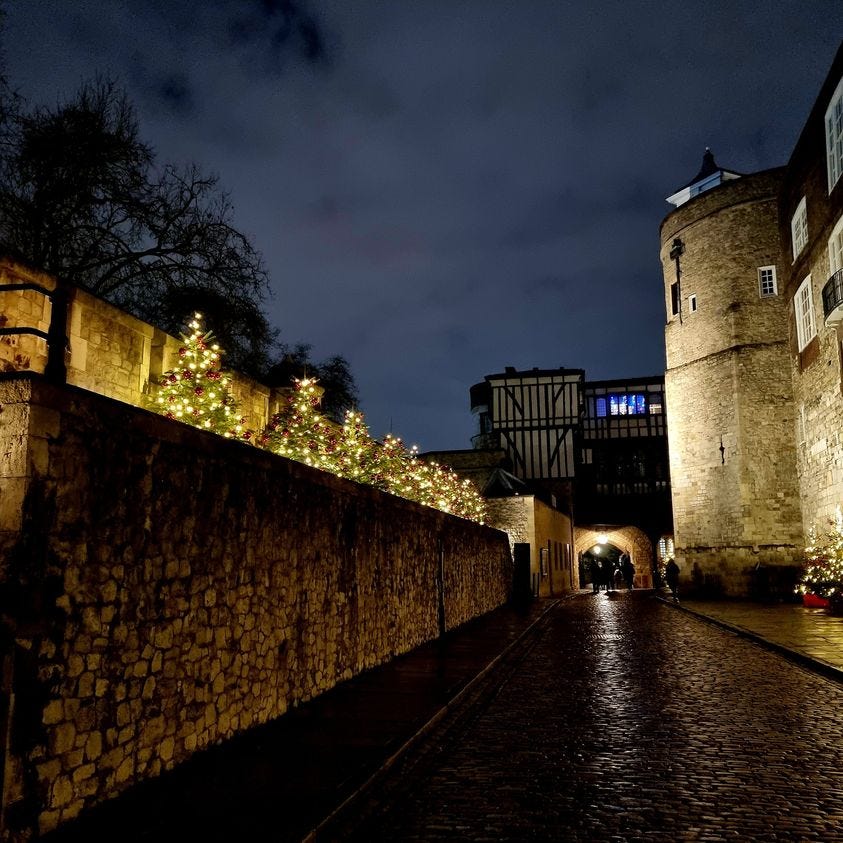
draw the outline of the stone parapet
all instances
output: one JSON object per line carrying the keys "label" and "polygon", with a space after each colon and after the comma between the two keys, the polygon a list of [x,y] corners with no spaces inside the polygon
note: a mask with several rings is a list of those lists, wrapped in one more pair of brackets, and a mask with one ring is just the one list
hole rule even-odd
{"label": "stone parapet", "polygon": [[[66,357],[67,383],[139,407],[147,407],[161,374],[178,367],[178,353],[183,341],[129,314],[107,301],[79,288],[70,288],[66,330],[68,342]],[[50,324],[52,309],[49,297],[33,290],[3,290],[3,285],[30,283],[51,291],[56,287],[55,278],[8,258],[0,258],[0,328],[33,328],[46,333]],[[283,390],[272,389],[239,372],[231,372],[232,392],[246,418],[246,427],[261,432],[273,414],[279,411],[283,398]],[[34,334],[0,336],[0,372],[44,373],[47,361],[47,342]]]}

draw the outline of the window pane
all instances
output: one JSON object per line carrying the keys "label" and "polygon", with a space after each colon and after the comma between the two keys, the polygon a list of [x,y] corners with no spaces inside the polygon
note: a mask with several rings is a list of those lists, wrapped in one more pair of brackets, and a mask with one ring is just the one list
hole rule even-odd
{"label": "window pane", "polygon": [[838,88],[839,92],[833,100],[826,114],[826,142],[828,171],[829,191],[835,185],[843,173],[843,90]]}
{"label": "window pane", "polygon": [[793,255],[794,261],[801,252],[808,242],[806,199],[803,197],[798,206],[792,218],[791,227]]}
{"label": "window pane", "polygon": [[794,302],[794,307],[799,351],[803,350],[813,338],[816,333],[814,319],[811,280],[809,275],[797,290]]}
{"label": "window pane", "polygon": [[628,394],[609,394],[609,402],[610,414],[613,416],[642,415],[646,414],[646,398],[644,394],[640,393],[632,393]]}

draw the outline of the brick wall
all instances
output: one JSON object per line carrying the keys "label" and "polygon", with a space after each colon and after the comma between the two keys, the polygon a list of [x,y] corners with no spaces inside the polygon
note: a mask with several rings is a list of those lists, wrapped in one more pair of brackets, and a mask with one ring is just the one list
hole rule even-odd
{"label": "brick wall", "polygon": [[5,656],[14,656],[15,719],[11,728],[6,822],[47,831],[95,803],[183,761],[195,751],[283,714],[290,706],[438,635],[437,571],[444,558],[444,605],[448,629],[503,604],[511,586],[512,562],[505,534],[71,387],[57,388],[35,378],[8,377],[0,384],[0,609],[9,623]]}

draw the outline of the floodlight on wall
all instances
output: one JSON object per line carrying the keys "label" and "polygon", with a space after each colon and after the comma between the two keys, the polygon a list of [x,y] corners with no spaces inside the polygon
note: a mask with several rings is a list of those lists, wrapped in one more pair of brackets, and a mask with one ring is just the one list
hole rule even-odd
{"label": "floodlight on wall", "polygon": [[608,536],[605,534],[602,534],[598,535],[597,540],[598,544],[607,544],[608,542]]}

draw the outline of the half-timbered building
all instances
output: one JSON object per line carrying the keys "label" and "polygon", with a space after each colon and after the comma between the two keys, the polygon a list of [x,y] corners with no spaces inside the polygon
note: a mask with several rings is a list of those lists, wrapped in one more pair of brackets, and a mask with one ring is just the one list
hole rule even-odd
{"label": "half-timbered building", "polygon": [[[672,523],[663,376],[588,382],[583,369],[534,369],[518,371],[508,366],[503,372],[490,375],[471,389],[471,406],[478,420],[478,433],[472,438],[475,449],[502,454],[511,473],[532,487],[550,494],[554,505],[571,516],[580,536],[615,536],[613,551],[634,553],[641,583],[649,584],[651,567],[657,560],[657,549],[672,533]],[[585,544],[578,551],[585,552],[596,542],[584,537]]]}
{"label": "half-timbered building", "polygon": [[577,436],[581,418],[584,371],[580,369],[557,369],[518,371],[508,366],[503,373],[488,376],[471,390],[472,411],[478,416],[479,434],[473,440],[475,447],[502,448],[509,459],[512,473],[522,480],[535,483],[555,495],[560,506],[570,512],[572,485],[576,473]]}

